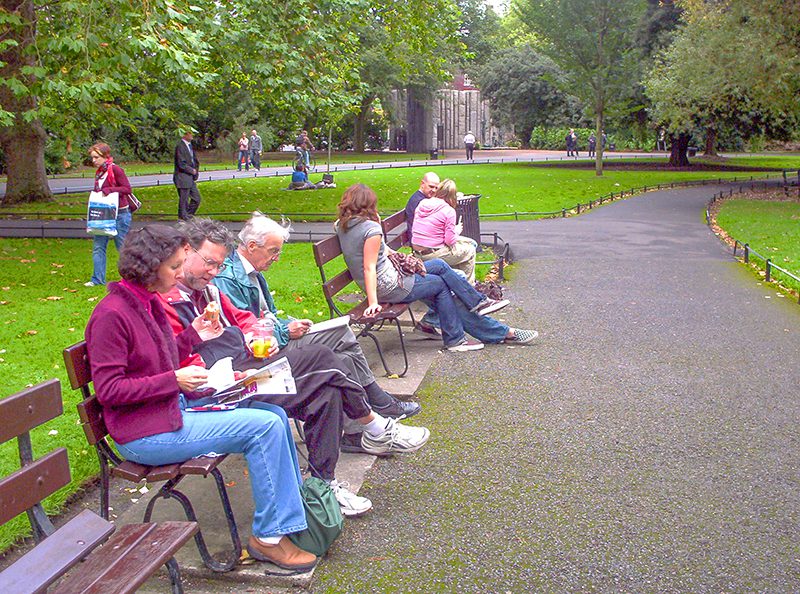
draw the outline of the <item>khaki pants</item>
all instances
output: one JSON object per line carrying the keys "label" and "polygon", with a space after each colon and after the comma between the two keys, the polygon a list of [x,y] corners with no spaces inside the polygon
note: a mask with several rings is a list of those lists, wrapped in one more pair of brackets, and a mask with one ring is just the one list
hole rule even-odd
{"label": "khaki pants", "polygon": [[421,260],[426,261],[437,258],[442,259],[454,269],[462,270],[466,275],[468,280],[471,284],[475,284],[475,273],[476,249],[474,241],[470,238],[459,236],[456,241],[452,246],[443,246],[426,255],[419,255]]}

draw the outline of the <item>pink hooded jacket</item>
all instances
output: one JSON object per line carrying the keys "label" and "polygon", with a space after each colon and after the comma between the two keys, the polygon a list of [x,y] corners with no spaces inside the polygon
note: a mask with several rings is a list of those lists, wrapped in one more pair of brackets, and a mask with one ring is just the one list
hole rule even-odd
{"label": "pink hooded jacket", "polygon": [[455,231],[456,211],[443,200],[438,198],[426,198],[420,202],[415,211],[412,233],[412,241],[414,245],[430,248],[437,248],[443,245],[451,246],[456,242],[457,236]]}

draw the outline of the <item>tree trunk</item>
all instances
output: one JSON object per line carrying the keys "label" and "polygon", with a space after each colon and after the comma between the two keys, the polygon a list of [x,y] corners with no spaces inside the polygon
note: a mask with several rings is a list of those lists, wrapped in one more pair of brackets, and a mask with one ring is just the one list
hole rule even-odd
{"label": "tree trunk", "polygon": [[714,125],[709,125],[706,129],[705,146],[705,150],[704,152],[705,156],[718,156],[716,151],[716,147],[717,131]]}
{"label": "tree trunk", "polygon": [[[0,146],[5,154],[7,169],[7,183],[5,196],[2,200],[3,204],[38,201],[52,198],[47,179],[44,158],[46,133],[40,120],[24,121],[23,113],[37,110],[36,98],[31,95],[15,96],[7,86],[0,84],[0,107],[13,115],[13,124],[0,127]],[[1,0],[0,7],[4,12],[19,14],[23,21],[23,25],[11,26],[9,37],[19,44],[0,53],[0,62],[5,64],[0,70],[0,79],[17,78],[29,89],[34,81],[33,75],[23,73],[23,68],[35,66],[34,54],[27,49],[34,43],[36,33],[34,4],[32,0]]]}
{"label": "tree trunk", "polygon": [[596,125],[595,136],[596,140],[595,149],[595,166],[596,176],[603,176],[603,161],[602,161],[604,146],[603,147],[602,137],[604,126],[604,116],[602,110],[598,110],[596,117]]}
{"label": "tree trunk", "polygon": [[355,116],[354,129],[354,151],[357,153],[365,153],[365,131],[366,125],[373,101],[375,97],[369,96],[362,100],[359,111]]}
{"label": "tree trunk", "polygon": [[689,143],[689,136],[685,133],[680,133],[677,137],[673,134],[671,137],[671,151],[668,165],[671,167],[688,167],[690,164],[687,154],[687,150]]}

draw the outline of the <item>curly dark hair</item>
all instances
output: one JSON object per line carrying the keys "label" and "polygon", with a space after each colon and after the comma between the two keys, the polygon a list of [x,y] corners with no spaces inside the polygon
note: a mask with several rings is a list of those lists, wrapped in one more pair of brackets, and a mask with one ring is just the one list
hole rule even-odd
{"label": "curly dark hair", "polygon": [[229,254],[232,252],[236,245],[235,237],[231,232],[223,223],[207,218],[192,218],[192,220],[182,221],[178,224],[178,229],[184,233],[190,245],[195,249],[199,250],[205,241],[225,246]]}
{"label": "curly dark hair", "polygon": [[156,281],[158,268],[174,254],[176,250],[188,244],[188,237],[181,231],[166,224],[151,224],[138,229],[131,230],[126,237],[119,255],[118,270],[122,278],[134,283],[147,287],[151,285]]}
{"label": "curly dark hair", "polygon": [[355,218],[361,218],[371,220],[376,222],[380,220],[377,210],[377,197],[374,191],[370,187],[359,183],[351,186],[345,190],[340,202],[337,207],[339,220],[339,228],[346,232],[348,229],[348,220]]}

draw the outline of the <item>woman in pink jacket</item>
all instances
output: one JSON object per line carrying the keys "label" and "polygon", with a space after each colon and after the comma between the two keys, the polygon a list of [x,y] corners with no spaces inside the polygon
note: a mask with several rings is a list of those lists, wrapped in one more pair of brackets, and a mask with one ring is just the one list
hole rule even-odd
{"label": "woman in pink jacket", "polygon": [[474,284],[475,280],[476,243],[470,238],[461,236],[462,224],[456,222],[456,185],[452,180],[446,179],[440,185],[433,197],[422,200],[415,211],[412,233],[414,254],[424,261],[436,258],[442,259],[453,268],[463,271],[470,283]]}

